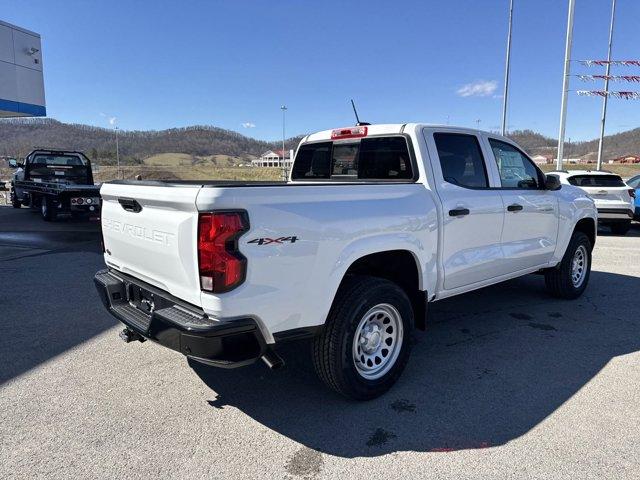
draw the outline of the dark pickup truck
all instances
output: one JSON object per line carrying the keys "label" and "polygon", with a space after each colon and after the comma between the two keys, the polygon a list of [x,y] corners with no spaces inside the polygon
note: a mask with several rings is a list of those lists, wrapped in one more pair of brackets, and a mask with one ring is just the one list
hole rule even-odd
{"label": "dark pickup truck", "polygon": [[49,221],[55,220],[59,213],[68,213],[75,217],[85,216],[98,217],[100,210],[100,198],[99,187],[94,184],[90,160],[81,152],[46,149],[36,149],[27,156],[23,165],[14,160],[9,161],[10,166],[17,169],[13,176],[10,192],[11,201],[14,208],[19,208],[23,205],[39,209],[44,220]]}

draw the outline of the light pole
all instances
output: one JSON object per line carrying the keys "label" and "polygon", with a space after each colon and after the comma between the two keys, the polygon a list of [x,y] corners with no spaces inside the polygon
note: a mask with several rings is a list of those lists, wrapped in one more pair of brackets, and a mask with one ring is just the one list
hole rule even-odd
{"label": "light pole", "polygon": [[282,156],[283,154],[282,161],[282,178],[285,182],[287,180],[288,174],[285,162],[285,113],[288,108],[284,105],[281,106],[282,114]]}
{"label": "light pole", "polygon": [[612,0],[612,8],[610,25],[608,49],[606,70],[604,88],[605,94],[603,98],[603,102],[600,134],[596,169],[600,171],[602,167],[603,141],[605,129],[607,106],[609,87],[609,80],[611,65],[611,57],[613,33],[615,17],[616,0]]}
{"label": "light pole", "polygon": [[572,44],[573,24],[575,5],[575,0],[569,0],[569,6],[567,26],[565,50],[564,75],[563,80],[563,88],[561,104],[560,124],[557,154],[557,170],[562,170],[562,166],[564,150],[564,142],[566,122],[566,116],[570,69],[570,64]]}
{"label": "light pole", "polygon": [[117,124],[114,128],[115,132],[116,151],[117,171],[117,177],[120,178],[120,169],[119,154],[118,133],[118,127]]}
{"label": "light pole", "polygon": [[502,117],[501,134],[505,137],[507,126],[506,124],[507,120],[507,112],[508,94],[510,70],[511,41],[512,35],[513,0],[510,0],[508,33],[506,58],[505,67],[505,74],[503,98],[503,106]]}

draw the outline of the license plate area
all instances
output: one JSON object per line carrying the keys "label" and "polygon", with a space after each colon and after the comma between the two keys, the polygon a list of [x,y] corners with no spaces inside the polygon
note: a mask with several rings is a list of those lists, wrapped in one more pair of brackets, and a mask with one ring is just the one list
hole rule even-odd
{"label": "license plate area", "polygon": [[153,293],[139,286],[130,283],[127,288],[127,299],[129,304],[146,315],[151,315],[156,308],[156,298]]}

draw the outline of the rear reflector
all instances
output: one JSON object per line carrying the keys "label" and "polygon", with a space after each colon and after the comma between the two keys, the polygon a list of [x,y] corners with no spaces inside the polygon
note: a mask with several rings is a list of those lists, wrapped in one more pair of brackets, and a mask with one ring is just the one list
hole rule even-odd
{"label": "rear reflector", "polygon": [[354,126],[356,127],[351,127],[336,129],[332,130],[331,139],[341,139],[352,138],[365,137],[368,130],[366,126]]}
{"label": "rear reflector", "polygon": [[239,252],[237,240],[249,227],[246,212],[226,212],[200,213],[198,225],[198,253],[200,281],[202,290],[217,293],[222,293],[233,289],[243,282],[246,274],[246,258]]}

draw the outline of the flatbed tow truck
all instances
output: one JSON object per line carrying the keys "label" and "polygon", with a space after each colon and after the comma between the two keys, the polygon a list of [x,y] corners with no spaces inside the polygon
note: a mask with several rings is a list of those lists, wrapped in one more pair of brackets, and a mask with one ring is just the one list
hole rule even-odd
{"label": "flatbed tow truck", "polygon": [[10,162],[10,166],[17,169],[13,176],[10,192],[11,202],[14,208],[19,208],[23,205],[39,209],[42,217],[46,221],[53,221],[60,213],[67,213],[75,217],[85,216],[94,217],[99,217],[100,211],[100,187],[94,184],[90,160],[81,152],[46,149],[35,149],[26,158],[24,164],[20,164],[15,161]]}

